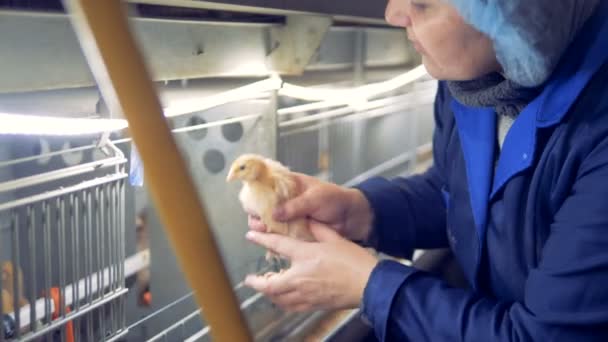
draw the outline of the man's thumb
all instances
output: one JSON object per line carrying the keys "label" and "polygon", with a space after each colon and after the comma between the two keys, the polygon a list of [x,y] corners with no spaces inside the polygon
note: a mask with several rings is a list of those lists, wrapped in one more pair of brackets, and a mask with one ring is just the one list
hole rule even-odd
{"label": "man's thumb", "polygon": [[274,219],[282,222],[289,221],[300,218],[304,218],[309,215],[315,210],[314,206],[307,195],[303,194],[292,199],[276,207],[273,213]]}

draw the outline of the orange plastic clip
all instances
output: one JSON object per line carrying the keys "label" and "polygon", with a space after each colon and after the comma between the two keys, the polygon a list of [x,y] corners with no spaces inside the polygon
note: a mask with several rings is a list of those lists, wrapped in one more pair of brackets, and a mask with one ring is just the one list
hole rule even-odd
{"label": "orange plastic clip", "polygon": [[[53,301],[55,310],[52,314],[52,319],[55,319],[59,318],[60,310],[60,297],[61,297],[59,288],[54,287],[50,289],[50,297]],[[75,340],[74,336],[73,323],[74,322],[70,321],[66,324],[65,331],[65,342],[74,342]],[[68,305],[66,308],[66,313],[70,313],[71,310]]]}
{"label": "orange plastic clip", "polygon": [[143,294],[143,302],[145,306],[151,306],[152,300],[152,296],[150,291],[148,291]]}

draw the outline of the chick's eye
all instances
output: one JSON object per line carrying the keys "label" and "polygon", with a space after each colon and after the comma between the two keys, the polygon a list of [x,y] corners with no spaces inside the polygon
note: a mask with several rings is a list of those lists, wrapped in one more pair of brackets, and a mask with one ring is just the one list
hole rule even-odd
{"label": "chick's eye", "polygon": [[241,165],[239,169],[241,170],[245,170],[246,166],[245,168],[245,165]]}

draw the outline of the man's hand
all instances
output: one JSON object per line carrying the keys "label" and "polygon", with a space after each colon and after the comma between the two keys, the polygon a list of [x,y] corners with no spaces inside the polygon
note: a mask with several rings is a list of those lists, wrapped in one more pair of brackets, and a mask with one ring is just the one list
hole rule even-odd
{"label": "man's hand", "polygon": [[362,299],[364,290],[373,269],[379,261],[365,249],[343,238],[336,233],[333,228],[317,223],[311,223],[311,232],[319,242],[306,242],[283,236],[263,233],[252,230],[247,235],[247,239],[291,260],[291,268],[276,274],[259,276],[253,275],[248,276],[245,281],[246,285],[264,294],[275,303],[288,311],[301,312],[324,309],[341,309],[358,307]]}
{"label": "man's hand", "polygon": [[[373,212],[366,198],[359,190],[346,188],[302,174],[293,173],[298,185],[299,195],[283,204],[275,210],[274,216],[276,220],[287,222],[299,218],[307,218],[314,222],[322,223],[330,227],[340,234],[348,239],[361,241],[367,239],[372,229]],[[251,230],[265,232],[266,228],[257,216],[250,214],[248,222]]]}

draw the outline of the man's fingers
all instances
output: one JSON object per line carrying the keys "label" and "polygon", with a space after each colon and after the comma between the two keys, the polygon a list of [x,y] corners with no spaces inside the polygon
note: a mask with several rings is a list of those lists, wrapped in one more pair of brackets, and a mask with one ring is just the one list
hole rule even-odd
{"label": "man's fingers", "polygon": [[276,234],[262,233],[251,230],[246,235],[247,239],[275,253],[288,258],[291,259],[301,251],[306,246],[306,242],[293,239],[293,238]]}
{"label": "man's fingers", "polygon": [[304,193],[296,197],[287,201],[278,207],[274,210],[273,215],[276,220],[284,222],[294,220],[294,219],[306,217],[316,210],[316,201],[310,198],[310,194]]}
{"label": "man's fingers", "polygon": [[276,273],[269,276],[265,275],[250,275],[245,278],[244,284],[249,287],[270,297],[280,296],[286,293],[293,292],[293,288],[290,284],[287,276],[283,274]]}

